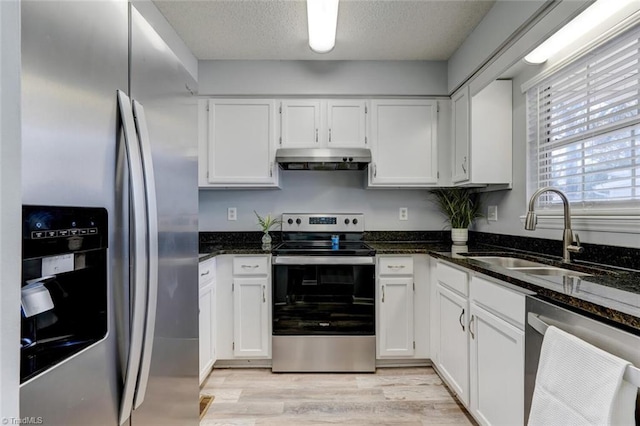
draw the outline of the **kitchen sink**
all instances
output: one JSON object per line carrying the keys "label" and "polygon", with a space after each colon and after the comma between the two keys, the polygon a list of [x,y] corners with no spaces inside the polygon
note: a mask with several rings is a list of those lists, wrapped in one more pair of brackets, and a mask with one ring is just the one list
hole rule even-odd
{"label": "kitchen sink", "polygon": [[511,268],[507,269],[519,271],[523,273],[532,275],[549,276],[570,276],[575,277],[592,276],[592,274],[585,273],[567,269],[547,266],[548,267],[533,267]]}
{"label": "kitchen sink", "polygon": [[494,256],[467,256],[471,259],[482,262],[497,266],[503,267],[509,269],[513,268],[530,267],[546,267],[547,265],[538,262],[521,259],[512,257]]}
{"label": "kitchen sink", "polygon": [[518,258],[502,256],[468,256],[470,259],[482,262],[531,275],[548,276],[569,276],[576,277],[591,276],[592,274],[580,272],[568,269],[551,266],[538,262]]}

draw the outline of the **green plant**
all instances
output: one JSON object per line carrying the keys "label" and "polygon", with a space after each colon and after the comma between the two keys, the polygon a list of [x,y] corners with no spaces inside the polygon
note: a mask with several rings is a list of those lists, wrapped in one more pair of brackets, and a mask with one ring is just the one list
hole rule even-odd
{"label": "green plant", "polygon": [[274,226],[282,223],[282,221],[273,217],[269,214],[266,215],[268,216],[262,217],[254,210],[254,212],[257,217],[259,226],[262,228],[263,232],[267,232]]}
{"label": "green plant", "polygon": [[452,228],[468,228],[476,218],[482,217],[481,211],[480,194],[473,192],[466,188],[439,188],[428,191],[435,196],[435,202],[446,217]]}

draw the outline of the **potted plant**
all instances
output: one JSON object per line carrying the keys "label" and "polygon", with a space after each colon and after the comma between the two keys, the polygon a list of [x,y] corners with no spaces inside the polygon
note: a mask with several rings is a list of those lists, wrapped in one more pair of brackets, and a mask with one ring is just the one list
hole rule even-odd
{"label": "potted plant", "polygon": [[435,202],[446,217],[451,227],[451,237],[454,245],[465,245],[468,239],[468,229],[475,219],[482,216],[480,212],[481,208],[480,198],[480,194],[473,192],[469,189],[465,188],[438,188],[430,191],[435,197]]}
{"label": "potted plant", "polygon": [[261,228],[264,233],[262,238],[262,242],[263,246],[268,246],[272,243],[272,238],[269,233],[269,231],[272,227],[282,223],[282,221],[271,216],[271,214],[267,214],[265,217],[261,217],[254,209],[254,212],[258,220],[258,224]]}

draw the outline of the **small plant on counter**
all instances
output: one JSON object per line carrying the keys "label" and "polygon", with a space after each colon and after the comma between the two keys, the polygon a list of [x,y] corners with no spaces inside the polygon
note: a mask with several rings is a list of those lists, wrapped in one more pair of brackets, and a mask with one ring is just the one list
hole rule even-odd
{"label": "small plant on counter", "polygon": [[264,233],[262,240],[263,248],[267,249],[271,245],[272,239],[269,232],[272,227],[282,223],[282,221],[268,214],[264,217],[260,216],[254,209],[254,212],[258,220],[258,224],[262,229]]}
{"label": "small plant on counter", "polygon": [[276,218],[271,216],[271,214],[268,214],[264,217],[260,216],[254,209],[254,212],[258,220],[258,223],[260,227],[261,227],[263,232],[268,232],[272,227],[282,223],[282,221]]}
{"label": "small plant on counter", "polygon": [[469,189],[465,188],[440,188],[429,191],[435,198],[435,202],[441,211],[446,217],[452,229],[452,239],[454,244],[466,244],[468,233],[468,229],[476,218],[482,217],[481,211],[480,194],[473,192]]}

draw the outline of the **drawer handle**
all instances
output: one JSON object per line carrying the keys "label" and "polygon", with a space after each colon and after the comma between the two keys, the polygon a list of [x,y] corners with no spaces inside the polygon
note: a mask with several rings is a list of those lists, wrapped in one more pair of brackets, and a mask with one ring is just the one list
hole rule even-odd
{"label": "drawer handle", "polygon": [[387,267],[390,269],[404,269],[405,267],[405,265],[388,265]]}
{"label": "drawer handle", "polygon": [[205,276],[209,274],[210,272],[210,270],[208,270],[205,272],[200,274],[200,276]]}
{"label": "drawer handle", "polygon": [[465,327],[463,323],[462,318],[465,312],[465,309],[463,308],[459,318],[459,322],[461,326],[463,331],[465,331]]}
{"label": "drawer handle", "polygon": [[259,267],[259,265],[247,265],[243,264],[242,266],[241,264],[241,268],[246,269],[255,269]]}
{"label": "drawer handle", "polygon": [[382,297],[381,302],[384,303],[385,295],[384,289],[384,285],[382,285]]}
{"label": "drawer handle", "polygon": [[469,323],[469,331],[473,340],[475,337],[474,333],[472,329],[472,325],[474,321],[475,318],[473,314]]}
{"label": "drawer handle", "polygon": [[263,295],[263,303],[266,303],[266,297],[265,292],[266,286],[263,285],[262,287],[263,293],[262,291]]}
{"label": "drawer handle", "polygon": [[330,322],[321,322],[317,324],[322,327],[326,327],[330,326]]}

